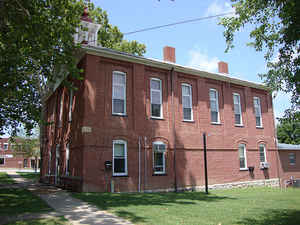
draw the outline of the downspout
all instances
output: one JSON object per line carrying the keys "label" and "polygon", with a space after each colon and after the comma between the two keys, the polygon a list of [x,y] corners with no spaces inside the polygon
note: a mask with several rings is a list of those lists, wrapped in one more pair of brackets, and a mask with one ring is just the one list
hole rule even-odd
{"label": "downspout", "polygon": [[145,149],[144,156],[144,191],[146,190],[147,186],[147,138],[145,135],[144,140],[144,151]]}
{"label": "downspout", "polygon": [[139,136],[138,141],[138,192],[141,192],[141,139]]}
{"label": "downspout", "polygon": [[175,122],[175,114],[174,97],[174,87],[175,89],[174,80],[174,68],[173,66],[170,72],[171,72],[171,93],[172,115],[172,119],[173,137],[174,141],[173,145],[174,151],[173,157],[173,161],[174,179],[174,189],[176,193],[177,191],[177,180],[176,163],[176,139]]}

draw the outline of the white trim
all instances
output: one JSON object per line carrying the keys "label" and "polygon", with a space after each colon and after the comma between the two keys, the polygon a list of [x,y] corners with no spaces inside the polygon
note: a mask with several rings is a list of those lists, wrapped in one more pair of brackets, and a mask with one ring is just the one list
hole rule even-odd
{"label": "white trim", "polygon": [[262,120],[261,105],[260,98],[255,96],[254,98],[253,96],[253,103],[254,109],[255,121],[256,123],[256,114],[255,107],[256,109],[255,104],[255,100],[259,100],[257,102],[257,106],[260,108],[258,108],[260,116],[260,126],[258,126],[256,125],[257,128],[262,128],[263,126]]}
{"label": "white trim", "polygon": [[70,154],[69,148],[70,144],[68,143],[66,146],[65,161],[65,174],[68,175],[69,175],[69,166],[68,162],[69,158],[69,152]]}
{"label": "white trim", "polygon": [[[264,155],[265,161],[263,162],[267,162],[266,149],[266,148],[265,144],[259,144],[259,158],[260,156],[260,147],[263,146],[264,150]],[[260,160],[260,162],[261,162],[261,161]]]}
{"label": "white trim", "polygon": [[[126,94],[127,78],[126,73],[119,71],[113,71],[112,74],[112,115],[119,115],[123,116],[126,115],[126,103],[127,105]],[[124,82],[125,80],[125,83],[121,85],[119,83],[118,86],[123,86],[124,88],[124,97],[123,101],[124,99],[124,103],[123,110],[124,108],[124,113],[118,113],[114,112],[114,108],[113,99],[114,101],[113,90],[114,86],[113,79],[114,74],[116,74],[121,75],[125,77]]]}
{"label": "white trim", "polygon": [[152,159],[153,163],[153,166],[154,174],[165,174],[166,172],[165,152],[163,152],[163,171],[155,171],[155,165],[154,158],[155,150],[154,145],[163,145],[165,146],[165,150],[166,150],[166,146],[167,147],[165,143],[160,141],[156,141],[152,143],[152,147],[153,161]]}
{"label": "white trim", "polygon": [[[247,155],[246,151],[247,153],[246,149],[246,145],[244,144],[239,144],[238,149],[239,156],[239,160],[240,160],[240,151],[240,147],[243,146],[244,157],[245,161],[245,167],[241,167],[243,168],[240,167],[240,171],[241,170],[248,170],[247,163]],[[240,161],[239,162],[239,166],[240,165]]]}
{"label": "white trim", "polygon": [[[112,162],[113,172],[113,176],[124,176],[128,175],[127,164],[127,142],[123,140],[113,140],[113,158]],[[118,173],[114,172],[114,154],[115,144],[123,144],[124,146],[124,156],[125,172],[123,173]]]}
{"label": "white trim", "polygon": [[[182,99],[182,103],[183,117],[183,121],[190,121],[194,121],[193,118],[193,109],[192,94],[192,85],[186,83],[182,83],[181,85]],[[185,86],[189,88],[190,94],[191,95],[186,95],[184,96],[188,96],[190,100],[191,118],[190,120],[189,119],[185,119],[184,116],[183,97],[184,97],[182,89],[183,89],[183,86]]]}
{"label": "white trim", "polygon": [[[211,123],[214,124],[220,124],[220,119],[219,106],[218,95],[218,91],[216,89],[210,88],[209,91],[209,97],[210,107],[210,111]],[[212,121],[211,112],[212,112],[211,107],[211,102],[212,100],[216,101],[216,110],[218,111],[213,111],[218,113],[217,116],[217,121]],[[215,99],[211,99],[210,92],[212,91],[216,93],[216,97]]]}
{"label": "white trim", "polygon": [[[153,76],[150,80],[150,110],[151,118],[158,119],[163,119],[163,107],[162,90],[162,80],[158,78],[153,78]],[[152,114],[152,91],[157,92],[161,93],[160,94],[160,117],[154,116]],[[159,81],[160,85],[160,90],[151,89],[151,82],[152,80],[157,81]]]}
{"label": "white trim", "polygon": [[61,95],[60,104],[59,119],[59,124],[62,125],[62,121],[63,111],[63,107],[64,95],[63,97],[64,92],[62,92]]}
{"label": "white trim", "polygon": [[[235,120],[235,119],[234,117],[234,122],[236,126],[243,126],[242,112],[241,105],[241,101],[240,94],[238,93],[233,93],[233,105],[235,105],[234,96],[237,96],[238,98],[238,104],[240,119],[240,123],[237,124]],[[235,110],[234,113],[234,115],[237,115],[239,114],[235,114]]]}

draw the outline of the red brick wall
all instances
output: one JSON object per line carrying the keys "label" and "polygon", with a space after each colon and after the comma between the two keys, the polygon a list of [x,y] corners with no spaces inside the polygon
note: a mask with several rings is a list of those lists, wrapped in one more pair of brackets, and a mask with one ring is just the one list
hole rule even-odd
{"label": "red brick wall", "polygon": [[[280,172],[280,176],[283,186],[285,181],[290,179],[292,175],[294,178],[295,179],[300,179],[300,151],[294,150],[279,150],[279,158]],[[296,157],[296,164],[294,165],[290,165],[289,160],[289,153],[295,153]]]}
{"label": "red brick wall", "polygon": [[[66,88],[59,88],[48,101],[49,110],[54,107],[56,95],[62,92],[66,95],[64,103],[64,122],[62,128],[56,126],[51,134],[48,130],[48,148],[55,152],[54,144],[61,143],[61,168],[64,167],[64,153],[67,140],[71,140],[70,157],[71,175],[83,178],[83,191],[110,191],[110,184],[113,179],[115,191],[137,191],[138,185],[138,137],[142,137],[141,172],[141,187],[148,190],[170,188],[174,187],[174,172],[173,168],[174,146],[176,146],[177,183],[179,187],[183,186],[204,185],[203,156],[203,143],[202,136],[203,132],[207,132],[208,164],[209,184],[259,179],[274,178],[278,177],[277,171],[276,150],[274,139],[274,122],[271,95],[265,91],[181,73],[174,72],[174,87],[175,131],[173,127],[171,96],[171,71],[156,68],[139,64],[130,63],[87,54],[81,63],[81,67],[85,69],[84,80],[76,83],[79,90],[75,92],[74,99],[73,119],[71,123],[66,122],[68,109],[68,92]],[[124,177],[112,177],[111,171],[104,171],[104,162],[112,159],[112,142],[116,139],[127,140],[128,176]],[[114,70],[126,73],[126,116],[112,116],[112,74]],[[150,118],[150,81],[152,77],[161,78],[163,90],[163,120],[155,120]],[[166,175],[160,176],[153,176],[152,165],[152,141],[161,140],[167,144],[166,161]],[[188,83],[192,85],[194,122],[182,122],[181,83]],[[209,91],[210,87],[219,91],[219,108],[221,125],[210,124],[210,114]],[[240,142],[246,144],[248,166],[255,166],[254,175],[250,176],[249,171],[239,171],[239,163],[238,146]],[[243,127],[234,126],[233,101],[232,92],[240,93],[241,99]],[[253,106],[253,96],[259,96],[261,101],[263,129],[256,128]],[[258,147],[260,143],[264,143],[266,147],[267,160],[271,165],[267,172],[259,169],[259,156]],[[82,133],[82,126],[91,128],[91,133]],[[144,137],[147,137],[146,150],[146,167],[145,164],[145,148]],[[48,109],[48,117],[50,118],[50,112]],[[60,99],[56,104],[59,106]],[[60,112],[58,107],[56,113]],[[55,160],[51,163],[55,165]]]}

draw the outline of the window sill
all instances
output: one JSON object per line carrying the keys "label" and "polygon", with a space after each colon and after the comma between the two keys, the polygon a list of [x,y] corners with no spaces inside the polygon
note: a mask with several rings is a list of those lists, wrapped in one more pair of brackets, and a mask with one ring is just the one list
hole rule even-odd
{"label": "window sill", "polygon": [[165,173],[156,173],[152,174],[152,176],[167,176],[167,174]]}
{"label": "window sill", "polygon": [[257,129],[265,129],[261,126],[256,126]]}
{"label": "window sill", "polygon": [[248,168],[240,168],[240,171],[248,171]]}
{"label": "window sill", "polygon": [[116,174],[111,177],[130,177],[127,175],[118,175]]}
{"label": "window sill", "polygon": [[182,120],[182,122],[192,123],[196,123],[195,122],[194,120]]}
{"label": "window sill", "polygon": [[151,115],[150,119],[157,120],[166,120],[164,118],[158,117],[152,117]]}
{"label": "window sill", "polygon": [[235,127],[244,127],[244,125],[242,124],[235,124]]}
{"label": "window sill", "polygon": [[223,125],[219,122],[211,122],[212,125]]}
{"label": "window sill", "polygon": [[126,114],[112,114],[112,116],[123,117],[128,117],[128,115]]}

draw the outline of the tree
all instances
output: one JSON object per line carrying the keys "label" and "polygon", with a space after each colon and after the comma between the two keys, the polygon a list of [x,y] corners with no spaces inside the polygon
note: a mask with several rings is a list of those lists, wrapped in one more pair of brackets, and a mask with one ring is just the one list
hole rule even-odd
{"label": "tree", "polygon": [[298,122],[286,121],[282,121],[281,123],[277,125],[277,136],[278,140],[280,143],[293,144],[300,144],[300,121]]}
{"label": "tree", "polygon": [[[267,63],[268,71],[266,74],[259,74],[265,83],[274,90],[279,90],[292,93],[292,111],[299,111],[300,101],[300,0],[232,0],[236,15],[232,17],[222,18],[220,22],[225,28],[224,34],[227,44],[226,51],[234,47],[233,42],[235,33],[243,28],[247,24],[251,24],[256,27],[250,32],[250,37],[254,40],[247,45],[253,46],[256,51],[266,51],[265,55],[265,59]],[[274,57],[279,58],[274,60]]]}
{"label": "tree", "polygon": [[[42,99],[48,91],[48,84],[55,81],[58,77],[57,68],[64,67],[64,70],[76,79],[80,79],[80,72],[77,68],[76,61],[74,57],[74,52],[81,46],[75,44],[73,40],[73,36],[79,24],[81,15],[84,7],[83,1],[71,0],[59,1],[61,0],[50,0],[46,1],[36,0],[2,0],[0,3],[0,84],[1,88],[0,97],[0,134],[12,127],[15,134],[19,124],[24,124],[25,128],[29,131],[38,124],[41,124],[44,119],[41,113],[42,109]],[[141,55],[145,53],[145,46],[135,41],[129,41],[123,40],[123,35],[116,26],[109,24],[107,13],[99,8],[95,8],[93,4],[88,3],[93,18],[102,25],[98,37],[98,41],[102,46],[128,52],[134,54]]]}
{"label": "tree", "polygon": [[11,138],[10,141],[13,146],[13,152],[14,156],[20,156],[24,158],[30,158],[34,157],[35,159],[35,171],[37,171],[37,165],[38,159],[40,155],[40,145],[39,138],[25,137],[13,137],[15,138]]}

